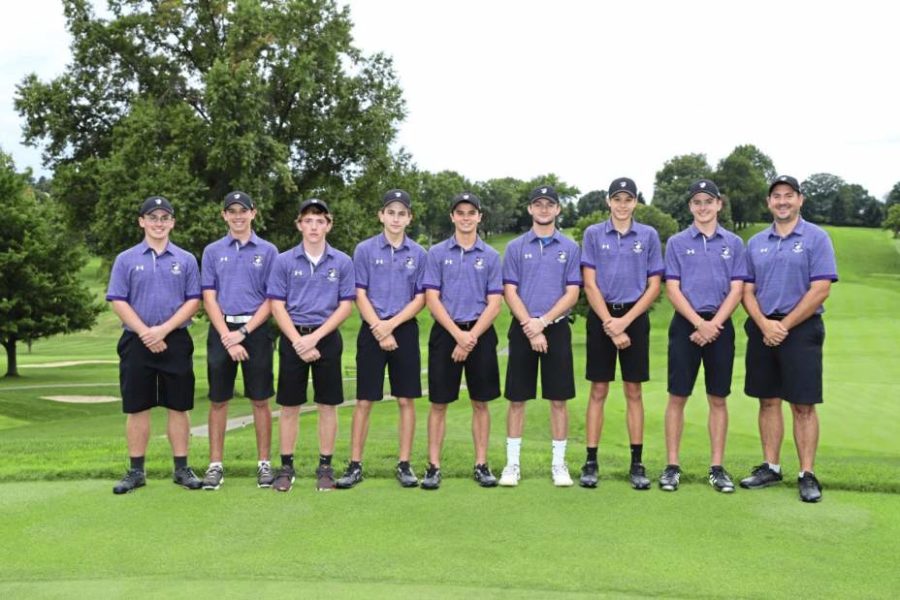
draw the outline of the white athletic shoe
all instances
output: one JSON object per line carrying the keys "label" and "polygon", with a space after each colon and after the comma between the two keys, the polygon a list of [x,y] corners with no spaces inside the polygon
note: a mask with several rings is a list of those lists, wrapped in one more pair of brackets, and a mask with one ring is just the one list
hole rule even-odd
{"label": "white athletic shoe", "polygon": [[560,465],[553,465],[551,469],[553,482],[556,487],[568,487],[573,486],[573,482],[566,464]]}
{"label": "white athletic shoe", "polygon": [[499,485],[505,487],[513,487],[517,486],[520,479],[521,478],[519,465],[508,464],[503,468],[499,481]]}

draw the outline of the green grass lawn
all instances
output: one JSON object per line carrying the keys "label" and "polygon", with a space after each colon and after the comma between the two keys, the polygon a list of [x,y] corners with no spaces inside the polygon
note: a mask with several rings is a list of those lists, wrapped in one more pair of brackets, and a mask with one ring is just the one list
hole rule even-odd
{"label": "green grass lawn", "polygon": [[[893,315],[900,302],[900,252],[887,233],[871,229],[829,228],[837,250],[840,277],[826,305],[825,402],[820,411],[822,429],[817,472],[826,490],[823,504],[801,505],[791,482],[777,489],[717,496],[704,484],[708,457],[705,401],[700,393],[688,404],[682,454],[685,485],[675,494],[632,492],[625,482],[628,452],[621,385],[613,384],[600,453],[602,479],[599,490],[554,490],[549,482],[550,440],[546,402],[529,403],[522,457],[524,483],[518,490],[480,490],[468,479],[472,462],[469,406],[461,400],[449,410],[443,467],[449,481],[435,494],[399,489],[390,478],[396,454],[396,406],[388,401],[374,409],[364,465],[368,479],[357,491],[314,495],[308,479],[286,497],[257,490],[245,478],[255,471],[255,445],[252,426],[226,436],[226,486],[217,493],[184,493],[165,481],[171,465],[162,412],[157,410],[148,457],[149,487],[122,499],[109,492],[127,462],[119,404],[72,405],[40,399],[53,394],[118,395],[116,363],[38,369],[30,365],[77,360],[114,361],[118,322],[108,310],[93,331],[39,341],[19,353],[22,378],[0,380],[0,529],[0,597],[140,594],[178,597],[208,591],[202,583],[209,572],[222,573],[235,597],[280,589],[297,579],[311,593],[350,596],[395,596],[399,585],[406,596],[509,595],[543,597],[555,592],[649,595],[754,597],[817,594],[833,597],[888,597],[900,584],[893,572],[900,504],[900,439],[897,435],[900,321]],[[645,387],[645,462],[653,478],[664,465],[665,352],[670,306],[663,300],[652,311],[651,380]],[[737,478],[761,461],[756,421],[756,400],[743,396],[743,335],[739,332],[726,463]],[[587,382],[583,381],[584,320],[574,325],[578,397],[571,402],[569,462],[575,468],[582,463]],[[193,326],[198,395],[193,424],[206,421],[205,320]],[[301,477],[311,477],[316,451],[315,413],[302,416],[297,455]],[[505,460],[505,400],[492,403],[491,463],[499,470]],[[346,395],[353,398],[354,354],[357,315],[344,326]],[[413,464],[420,473],[425,461],[427,399],[420,400]],[[336,461],[347,460],[351,409],[342,409]],[[789,481],[797,469],[788,416],[782,461]],[[199,469],[206,465],[207,439],[194,437],[191,462]],[[100,296],[106,286],[95,262],[84,273]],[[497,324],[502,348],[510,316],[504,311]],[[232,401],[232,416],[250,413],[247,401]],[[420,316],[423,351],[431,320]],[[141,531],[135,540],[126,532],[130,526]],[[195,582],[181,589],[181,578]]]}

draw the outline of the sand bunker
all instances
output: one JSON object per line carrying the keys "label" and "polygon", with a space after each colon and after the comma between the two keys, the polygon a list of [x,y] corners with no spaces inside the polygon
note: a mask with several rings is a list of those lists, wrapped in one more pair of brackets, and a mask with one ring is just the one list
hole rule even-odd
{"label": "sand bunker", "polygon": [[82,404],[106,403],[117,402],[121,399],[117,397],[109,396],[91,396],[69,395],[62,395],[60,396],[45,396],[41,398],[44,399],[58,402]]}
{"label": "sand bunker", "polygon": [[26,365],[19,365],[19,368],[53,368],[74,366],[94,364],[118,364],[119,360],[87,360],[83,361],[65,361]]}

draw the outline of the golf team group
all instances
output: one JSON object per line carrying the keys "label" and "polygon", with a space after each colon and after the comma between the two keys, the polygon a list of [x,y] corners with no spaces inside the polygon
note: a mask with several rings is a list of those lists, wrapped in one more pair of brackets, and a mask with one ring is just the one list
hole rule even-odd
{"label": "golf team group", "polygon": [[[472,192],[459,193],[448,203],[453,235],[427,250],[405,235],[414,213],[411,196],[400,188],[386,192],[378,215],[383,232],[358,244],[352,258],[326,242],[335,218],[323,199],[301,201],[296,220],[301,242],[282,253],[252,230],[257,206],[244,191],[225,196],[221,213],[229,232],[205,248],[201,262],[168,239],[176,221],[172,204],[160,195],[147,198],[138,210],[144,241],[118,255],[112,269],[106,298],[125,328],[117,346],[130,468],[112,491],[121,495],[143,486],[152,407],[167,409],[167,431],[174,458],[174,482],[188,489],[218,490],[224,480],[224,437],[238,366],[243,370],[244,394],[252,405],[258,455],[257,486],[287,493],[295,481],[294,457],[300,408],[306,401],[309,376],[318,415],[317,490],[350,489],[363,480],[363,457],[372,406],[383,398],[385,369],[399,410],[397,479],[402,486],[435,490],[441,486],[441,458],[448,406],[459,397],[463,371],[472,408],[473,477],[481,487],[516,486],[521,478],[520,457],[527,401],[536,398],[538,372],[542,399],[549,401],[552,454],[548,473],[556,487],[574,486],[566,461],[568,401],[576,396],[570,315],[582,288],[590,308],[586,324],[586,378],[591,382],[585,422],[586,456],[577,481],[586,489],[598,486],[604,408],[618,363],[623,384],[630,449],[630,485],[640,491],[652,487],[642,459],[644,426],[642,382],[649,380],[649,309],[664,287],[675,310],[668,332],[668,401],[665,414],[667,465],[656,481],[662,490],[677,491],[681,474],[679,454],[686,404],[703,363],[709,412],[710,484],[716,492],[733,493],[736,487],[723,464],[736,337],[731,315],[741,302],[747,312],[745,394],[759,399],[759,425],[763,462],[738,484],[752,490],[783,481],[780,455],[784,432],[782,401],[789,402],[800,469],[797,480],[800,500],[817,503],[823,495],[813,468],[820,430],[815,406],[822,402],[823,304],[837,275],[834,250],[826,232],[801,218],[802,190],[796,178],[782,175],[771,182],[766,200],[774,222],[746,243],[718,223],[723,201],[715,182],[704,178],[691,184],[685,195],[694,223],[668,240],[663,254],[657,230],[633,220],[639,190],[632,179],[613,179],[608,191],[609,219],[586,228],[581,247],[555,228],[561,208],[557,192],[549,184],[531,191],[526,209],[532,219],[531,229],[508,244],[503,257],[478,236],[482,201]],[[202,302],[210,323],[207,347],[210,464],[201,479],[188,464],[190,412],[194,404],[193,342],[187,328]],[[332,466],[338,423],[336,407],[344,402],[341,324],[350,316],[354,302],[363,320],[356,341],[356,403],[353,409],[349,463],[341,475]],[[504,395],[508,401],[506,463],[497,479],[488,465],[491,402],[501,396],[498,339],[493,323],[505,302],[511,313]],[[433,317],[427,354],[428,460],[421,482],[411,466],[416,398],[423,396],[417,316],[426,306]],[[280,465],[271,463],[273,395],[279,407]],[[273,366],[276,337],[270,316],[280,332],[277,389]]]}

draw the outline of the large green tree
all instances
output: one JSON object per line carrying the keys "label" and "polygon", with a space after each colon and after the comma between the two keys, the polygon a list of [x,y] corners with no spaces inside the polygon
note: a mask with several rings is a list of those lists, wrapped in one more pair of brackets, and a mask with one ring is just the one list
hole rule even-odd
{"label": "large green tree", "polygon": [[0,196],[4,201],[4,214],[0,222],[0,341],[7,354],[7,377],[17,377],[17,342],[29,342],[52,335],[87,329],[93,325],[101,308],[79,278],[79,272],[86,262],[86,255],[81,245],[69,235],[61,224],[59,205],[44,195],[39,199],[32,188],[26,185],[27,177],[16,173],[11,157],[0,151]]}
{"label": "large green tree", "polygon": [[833,211],[843,215],[843,204],[840,198],[841,190],[846,184],[842,178],[829,173],[815,173],[801,183],[805,202],[801,208],[801,214],[805,220],[822,224],[831,223]]}
{"label": "large green tree", "polygon": [[886,216],[882,224],[882,228],[889,230],[893,233],[893,237],[896,238],[900,237],[900,204],[892,204],[887,210]]}
{"label": "large green tree", "polygon": [[693,220],[687,201],[687,196],[690,185],[693,181],[703,178],[711,178],[712,170],[708,163],[705,154],[687,154],[674,157],[666,162],[661,170],[656,173],[652,205],[673,217],[681,228],[687,227]]}
{"label": "large green tree", "polygon": [[98,17],[87,0],[62,0],[68,29],[72,37],[73,58],[63,74],[47,83],[30,74],[19,85],[14,104],[24,120],[25,142],[43,146],[46,166],[54,171],[54,195],[63,203],[73,224],[92,223],[86,235],[91,249],[108,258],[141,237],[133,222],[140,198],[157,192],[172,199],[179,221],[174,238],[193,252],[221,234],[218,203],[229,189],[241,188],[255,197],[261,209],[259,228],[281,247],[297,242],[293,222],[297,200],[314,194],[334,203],[337,220],[333,235],[336,245],[347,245],[364,234],[366,220],[357,218],[359,195],[373,208],[379,201],[372,195],[396,169],[390,147],[405,108],[390,59],[380,54],[365,56],[352,44],[350,8],[336,0],[184,0],[108,0],[110,18]]}
{"label": "large green tree", "polygon": [[731,217],[736,227],[741,228],[752,222],[759,221],[765,210],[769,182],[777,176],[772,160],[755,146],[749,144],[736,147],[730,154],[720,161],[713,178],[723,195],[727,196]]}
{"label": "large green tree", "polygon": [[900,182],[897,182],[890,191],[885,198],[885,206],[888,208],[895,204],[900,204]]}

